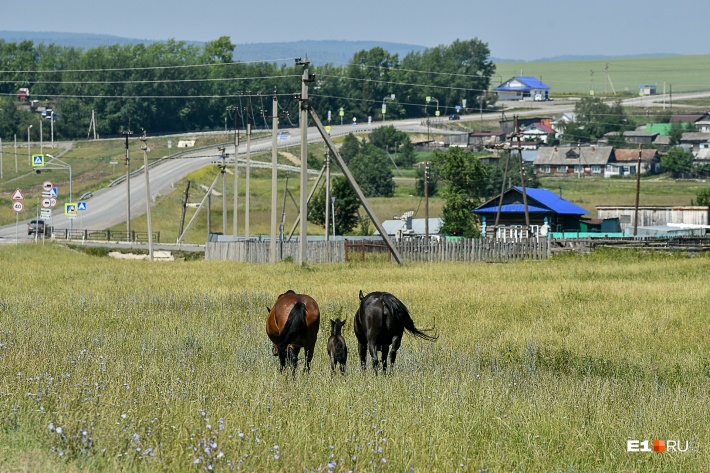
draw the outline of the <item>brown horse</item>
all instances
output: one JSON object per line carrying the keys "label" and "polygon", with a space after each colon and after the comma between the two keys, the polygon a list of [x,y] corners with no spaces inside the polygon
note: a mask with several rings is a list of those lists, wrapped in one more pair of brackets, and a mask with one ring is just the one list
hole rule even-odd
{"label": "brown horse", "polygon": [[273,343],[273,354],[279,357],[281,372],[285,367],[286,357],[290,361],[292,369],[292,375],[295,376],[299,353],[302,347],[305,352],[305,372],[309,371],[318,335],[320,320],[320,314],[318,305],[312,297],[289,290],[278,297],[274,307],[270,309],[266,324],[266,331],[269,338]]}

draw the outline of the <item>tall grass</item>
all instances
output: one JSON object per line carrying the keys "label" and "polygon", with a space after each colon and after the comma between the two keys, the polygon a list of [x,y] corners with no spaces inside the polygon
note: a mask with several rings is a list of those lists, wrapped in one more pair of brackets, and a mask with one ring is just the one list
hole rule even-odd
{"label": "tall grass", "polygon": [[[0,468],[45,471],[701,471],[708,465],[710,346],[707,323],[710,294],[706,289],[707,257],[613,252],[535,262],[393,266],[384,264],[317,265],[301,267],[285,263],[261,266],[223,262],[155,263],[117,260],[80,254],[59,245],[0,247],[0,285]],[[350,349],[347,377],[331,376],[325,348],[327,320],[336,316],[353,318],[360,291],[389,290],[405,302],[419,327],[436,327],[441,336],[435,344],[405,337],[392,376],[360,372],[352,324],[344,333]],[[288,288],[310,294],[320,303],[323,325],[310,375],[279,374],[265,331],[266,306]],[[675,439],[692,442],[688,453],[626,453],[626,439]]]}

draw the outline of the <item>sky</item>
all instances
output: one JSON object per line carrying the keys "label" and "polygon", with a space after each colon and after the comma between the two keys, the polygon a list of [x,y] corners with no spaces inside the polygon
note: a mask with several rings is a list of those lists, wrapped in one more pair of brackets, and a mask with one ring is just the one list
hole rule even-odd
{"label": "sky", "polygon": [[501,59],[528,60],[568,55],[590,55],[613,56],[659,54],[710,54],[710,47],[705,30],[710,13],[710,0],[597,0],[591,3],[572,0],[521,1],[429,0],[267,0],[256,1],[230,0],[197,1],[193,0],[125,0],[114,2],[103,0],[35,0],[29,3],[14,1],[6,5],[0,19],[0,30],[106,34],[137,39],[161,40],[208,41],[227,35],[234,44],[314,40],[359,40],[403,43],[431,47],[476,38],[488,44],[492,57]]}

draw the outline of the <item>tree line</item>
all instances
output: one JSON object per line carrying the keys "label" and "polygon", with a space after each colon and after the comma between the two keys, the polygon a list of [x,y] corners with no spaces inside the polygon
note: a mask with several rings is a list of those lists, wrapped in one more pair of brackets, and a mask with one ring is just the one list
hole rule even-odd
{"label": "tree line", "polygon": [[[87,49],[23,42],[11,43],[0,40],[0,137],[10,140],[15,133],[21,137],[38,116],[19,106],[17,93],[20,88],[30,89],[30,100],[37,100],[40,108],[51,108],[57,115],[55,134],[56,139],[73,139],[85,137],[93,110],[100,136],[111,136],[143,128],[152,134],[240,128],[268,126],[266,120],[271,114],[271,97],[277,93],[284,123],[297,122],[299,104],[293,96],[301,92],[302,66],[272,62],[239,62],[235,44],[226,36],[199,46],[174,40],[159,43],[104,46]],[[356,53],[346,66],[311,64],[308,72],[316,76],[309,89],[310,102],[324,122],[340,123],[371,118],[375,120],[403,118],[452,113],[458,104],[478,108],[495,70],[487,44],[474,38],[407,54],[403,59],[378,47]]]}

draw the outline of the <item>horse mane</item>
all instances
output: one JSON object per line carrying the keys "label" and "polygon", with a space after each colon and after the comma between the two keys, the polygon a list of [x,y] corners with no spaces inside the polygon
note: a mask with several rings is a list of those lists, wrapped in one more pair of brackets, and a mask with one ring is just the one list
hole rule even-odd
{"label": "horse mane", "polygon": [[293,307],[290,312],[287,320],[281,332],[280,336],[279,349],[285,352],[287,346],[295,340],[304,335],[307,331],[306,317],[307,313],[306,305],[302,302],[298,300]]}
{"label": "horse mane", "polygon": [[406,330],[416,337],[428,341],[434,341],[438,339],[439,335],[430,335],[419,329],[415,325],[406,306],[397,298],[393,295],[389,293],[381,293],[383,303],[389,312],[400,321]]}

